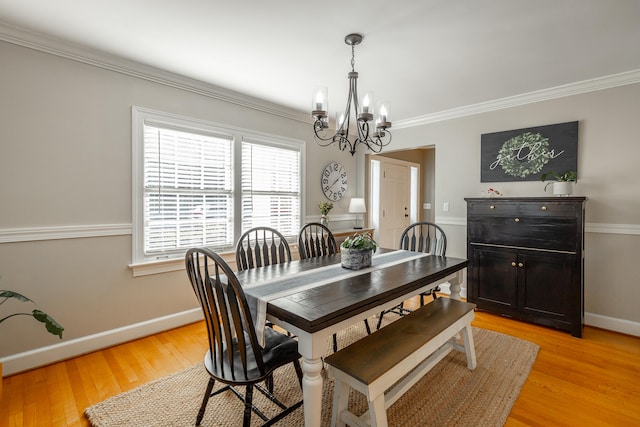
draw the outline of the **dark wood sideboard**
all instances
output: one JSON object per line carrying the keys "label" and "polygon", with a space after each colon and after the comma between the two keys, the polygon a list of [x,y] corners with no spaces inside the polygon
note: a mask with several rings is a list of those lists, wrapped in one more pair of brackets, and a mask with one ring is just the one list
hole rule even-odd
{"label": "dark wood sideboard", "polygon": [[467,276],[468,300],[476,304],[478,309],[567,331],[576,337],[581,337],[584,313],[584,220],[586,197],[500,197],[496,198],[465,198],[467,205],[467,257],[469,261]]}

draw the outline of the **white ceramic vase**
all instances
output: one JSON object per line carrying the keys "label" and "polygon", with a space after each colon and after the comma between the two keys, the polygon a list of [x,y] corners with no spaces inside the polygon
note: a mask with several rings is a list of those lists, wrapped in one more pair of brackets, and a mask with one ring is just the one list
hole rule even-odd
{"label": "white ceramic vase", "polygon": [[573,190],[573,182],[564,182],[558,181],[553,183],[553,194],[556,196],[569,196],[572,194]]}

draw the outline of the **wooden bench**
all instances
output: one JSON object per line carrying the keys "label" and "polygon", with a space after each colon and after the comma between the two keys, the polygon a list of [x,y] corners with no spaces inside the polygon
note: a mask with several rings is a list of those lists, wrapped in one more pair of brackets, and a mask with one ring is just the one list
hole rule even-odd
{"label": "wooden bench", "polygon": [[[386,409],[420,379],[453,349],[466,353],[467,367],[472,370],[477,366],[471,326],[474,313],[475,304],[446,298],[439,298],[434,301],[397,320],[389,325],[329,356],[325,360],[329,367],[331,375],[335,378],[332,425],[374,426],[387,427]],[[349,411],[347,407],[350,387],[364,394],[368,401],[369,410],[359,417]],[[456,341],[461,332],[463,337],[463,345]],[[390,388],[406,375],[406,377],[391,389]]]}

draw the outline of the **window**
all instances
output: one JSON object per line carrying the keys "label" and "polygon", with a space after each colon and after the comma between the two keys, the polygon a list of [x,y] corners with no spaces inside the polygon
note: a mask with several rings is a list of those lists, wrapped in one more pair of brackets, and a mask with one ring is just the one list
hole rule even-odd
{"label": "window", "polygon": [[300,151],[267,145],[257,142],[243,141],[242,148],[242,229],[244,231],[256,226],[269,226],[278,230],[285,236],[296,236],[300,228]]}
{"label": "window", "polygon": [[182,257],[189,247],[206,246],[218,251],[231,251],[241,233],[254,226],[269,226],[292,238],[297,235],[301,221],[301,189],[304,146],[301,142],[133,107],[133,168],[134,264]]}

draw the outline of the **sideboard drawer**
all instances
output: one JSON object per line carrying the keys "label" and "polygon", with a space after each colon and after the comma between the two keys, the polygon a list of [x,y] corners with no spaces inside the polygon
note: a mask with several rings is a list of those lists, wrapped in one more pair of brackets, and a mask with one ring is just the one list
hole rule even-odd
{"label": "sideboard drawer", "polygon": [[548,203],[542,202],[536,203],[524,203],[519,205],[518,210],[518,215],[528,215],[546,217],[554,217],[558,216],[575,217],[577,213],[575,203],[562,203],[552,202]]}
{"label": "sideboard drawer", "polygon": [[468,204],[467,211],[468,215],[514,215],[518,213],[518,203],[509,203],[496,200],[495,202],[489,199],[486,203],[477,203],[469,202]]}
{"label": "sideboard drawer", "polygon": [[504,216],[518,216],[527,215],[547,217],[564,216],[575,217],[577,212],[575,203],[548,201],[533,202],[521,203],[504,201],[498,198],[494,199],[486,199],[486,202],[469,202],[467,209],[468,215],[472,216],[477,215]]}
{"label": "sideboard drawer", "polygon": [[578,225],[575,218],[547,218],[531,216],[510,216],[506,217],[496,216],[485,216],[483,217],[470,217],[468,221],[468,235],[470,243],[479,242],[486,244],[503,245],[537,249],[554,250],[574,252],[577,248]]}

